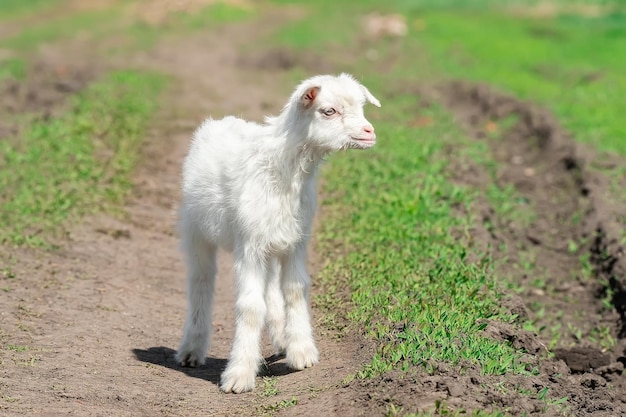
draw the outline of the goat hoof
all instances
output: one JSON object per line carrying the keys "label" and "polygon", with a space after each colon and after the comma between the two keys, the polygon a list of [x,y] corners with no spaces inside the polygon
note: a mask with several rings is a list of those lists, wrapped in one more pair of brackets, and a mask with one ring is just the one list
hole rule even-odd
{"label": "goat hoof", "polygon": [[175,357],[178,364],[183,367],[189,367],[194,368],[199,365],[204,365],[204,358],[200,356],[193,352],[183,353],[185,352],[178,352]]}
{"label": "goat hoof", "polygon": [[222,373],[220,388],[224,393],[242,393],[252,391],[255,386],[255,382],[256,372],[252,371],[244,367],[229,367]]}
{"label": "goat hoof", "polygon": [[289,366],[293,369],[298,370],[302,370],[311,367],[315,365],[319,362],[319,354],[317,349],[312,343],[311,345],[302,347],[298,349],[288,349],[287,356],[287,362]]}

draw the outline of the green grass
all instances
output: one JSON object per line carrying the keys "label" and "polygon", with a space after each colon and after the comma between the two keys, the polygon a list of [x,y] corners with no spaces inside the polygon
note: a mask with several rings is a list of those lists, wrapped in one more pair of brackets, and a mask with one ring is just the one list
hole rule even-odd
{"label": "green grass", "polygon": [[29,350],[28,346],[14,345],[8,344],[5,349],[17,352],[24,352]]}
{"label": "green grass", "polygon": [[486,12],[476,12],[470,16],[446,10],[419,14],[424,23],[424,31],[411,33],[412,40],[426,48],[435,69],[448,77],[487,82],[521,97],[534,100],[552,109],[568,130],[575,133],[576,139],[596,145],[601,150],[626,154],[626,127],[622,122],[621,109],[626,108],[626,98],[622,92],[626,90],[626,55],[620,52],[626,49],[626,14],[618,13],[593,19],[565,16],[551,19],[533,20]]}
{"label": "green grass", "polygon": [[283,410],[290,408],[298,404],[298,398],[294,396],[290,399],[284,399],[273,404],[264,405],[259,408],[259,414],[262,415],[273,416],[282,411]]}
{"label": "green grass", "polygon": [[157,41],[165,35],[175,35],[179,36],[185,34],[195,31],[204,30],[228,23],[238,22],[249,18],[255,14],[254,9],[219,2],[208,6],[193,14],[181,13],[175,13],[171,15],[165,24],[155,25],[140,21],[133,24],[126,30],[131,39],[133,47],[137,49],[147,49],[153,46]]}
{"label": "green grass", "polygon": [[74,216],[103,209],[108,205],[121,202],[131,186],[130,178],[147,125],[155,109],[159,93],[165,82],[163,76],[147,73],[122,71],[113,73],[93,85],[73,99],[72,110],[60,117],[49,120],[35,121],[19,142],[4,140],[0,141],[0,241],[11,244],[46,245],[50,243],[48,236]]}
{"label": "green grass", "polygon": [[19,80],[23,80],[26,74],[26,64],[24,60],[17,58],[10,58],[0,62],[0,83],[4,80],[8,78]]}
{"label": "green grass", "polygon": [[237,22],[251,17],[254,13],[254,8],[243,7],[227,3],[218,2],[201,10],[197,13],[193,14],[181,13],[176,16],[179,24],[186,28],[196,30],[210,28],[212,24]]}
{"label": "green grass", "polygon": [[28,14],[55,7],[64,0],[0,0],[0,20],[5,20],[14,19],[23,15]]}
{"label": "green grass", "polygon": [[270,397],[278,395],[280,392],[277,386],[277,382],[278,382],[276,377],[265,376],[262,380],[263,382],[263,391],[261,392],[261,396],[266,397]]}
{"label": "green grass", "polygon": [[21,53],[34,49],[44,43],[48,43],[65,38],[72,38],[87,33],[92,34],[102,33],[110,22],[122,18],[118,10],[99,10],[97,11],[89,11],[65,15],[24,28],[11,37],[0,40],[0,47],[6,48],[18,51]]}
{"label": "green grass", "polygon": [[166,36],[179,35],[224,24],[243,20],[255,14],[253,9],[240,7],[219,2],[208,6],[192,14],[179,12],[170,14],[164,22],[152,24],[143,21],[140,16],[129,17],[125,7],[130,3],[114,4],[108,9],[76,12],[56,17],[38,24],[25,27],[11,37],[0,40],[0,46],[23,53],[34,49],[42,44],[86,35],[92,38],[99,39],[114,36],[121,36],[124,41],[121,47],[119,42],[110,48],[117,50],[144,50],[152,47],[157,40]]}
{"label": "green grass", "polygon": [[[520,360],[520,354],[506,344],[487,339],[481,332],[488,320],[510,321],[510,317],[500,311],[498,301],[501,295],[488,258],[472,263],[467,260],[470,227],[474,220],[470,215],[458,215],[469,210],[476,196],[475,191],[452,184],[447,171],[445,145],[457,142],[463,135],[447,113],[437,106],[427,109],[427,115],[435,121],[418,132],[409,126],[407,108],[416,95],[409,94],[384,102],[375,124],[381,135],[381,144],[369,153],[351,152],[334,157],[325,170],[325,210],[329,213],[321,227],[320,235],[326,249],[342,244],[342,255],[320,273],[321,279],[328,283],[338,280],[350,286],[354,307],[349,317],[364,326],[373,339],[378,341],[379,348],[370,365],[360,375],[369,376],[395,368],[406,369],[410,366],[423,366],[427,369],[440,360],[459,367],[476,366],[485,374],[526,373],[527,365]],[[370,84],[373,91],[381,91],[372,78]]]}

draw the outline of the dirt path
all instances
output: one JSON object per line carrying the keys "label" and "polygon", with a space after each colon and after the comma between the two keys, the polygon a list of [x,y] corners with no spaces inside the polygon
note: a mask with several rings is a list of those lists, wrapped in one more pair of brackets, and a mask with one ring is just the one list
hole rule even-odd
{"label": "dirt path", "polygon": [[[179,368],[172,358],[181,336],[186,305],[184,275],[175,227],[181,164],[194,129],[204,117],[236,114],[259,121],[264,114],[277,112],[294,86],[275,67],[263,70],[242,60],[239,52],[249,39],[263,35],[268,20],[231,25],[213,32],[161,42],[156,48],[133,59],[133,66],[170,73],[174,84],[150,133],[136,177],[136,186],[124,219],[99,215],[71,228],[69,240],[58,253],[44,253],[33,250],[15,250],[4,256],[10,260],[13,288],[0,294],[0,335],[3,345],[15,346],[14,350],[3,352],[0,385],[0,415],[237,415],[273,414],[292,405],[292,397],[303,403],[314,401],[318,393],[335,385],[361,364],[357,344],[322,336],[317,325],[317,340],[321,355],[320,365],[302,372],[291,372],[281,360],[267,363],[276,389],[264,389],[264,381],[258,377],[256,391],[241,395],[222,395],[217,386],[232,341],[234,300],[229,256],[220,255],[212,344],[206,365],[195,369]],[[334,414],[334,402],[327,398],[315,408],[320,413]],[[289,12],[263,17],[278,21],[290,18]],[[263,353],[270,358],[272,351],[266,340]],[[311,262],[313,276],[318,264]]]}

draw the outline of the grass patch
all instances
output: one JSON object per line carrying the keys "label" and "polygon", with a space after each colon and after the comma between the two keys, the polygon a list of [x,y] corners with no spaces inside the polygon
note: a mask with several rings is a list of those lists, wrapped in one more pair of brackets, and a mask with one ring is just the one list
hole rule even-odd
{"label": "grass patch", "polygon": [[[219,2],[208,6],[194,13],[176,12],[170,14],[158,23],[147,23],[140,13],[128,13],[129,7],[134,5],[128,2],[116,3],[105,9],[101,10],[75,12],[60,16],[42,23],[26,27],[11,37],[0,41],[0,46],[22,52],[31,50],[42,44],[75,37],[79,34],[87,35],[96,39],[119,36],[124,40],[123,50],[144,50],[152,47],[157,40],[165,36],[178,35],[209,28],[222,24],[236,22],[253,15],[253,9],[235,6]],[[110,47],[117,50],[118,46]]]}
{"label": "grass patch", "polygon": [[10,58],[0,63],[0,83],[4,80],[10,78],[18,80],[23,80],[26,74],[26,64],[24,60],[17,58]]}
{"label": "grass patch", "polygon": [[24,352],[29,350],[28,346],[14,345],[7,345],[7,350],[13,351],[16,352]]}
{"label": "grass patch", "polygon": [[83,12],[70,14],[35,25],[23,28],[22,30],[11,37],[0,41],[0,46],[22,52],[31,50],[43,43],[53,42],[60,39],[74,37],[78,34],[83,33],[95,34],[101,32],[113,21],[120,18],[119,10],[99,10],[97,11]]}
{"label": "grass patch", "polygon": [[60,2],[65,0],[30,0],[26,1],[22,0],[2,0],[0,3],[0,20],[14,19],[23,15],[28,14],[55,7],[57,7]]}
{"label": "grass patch", "polygon": [[489,83],[523,98],[532,99],[553,110],[566,129],[576,133],[576,139],[593,144],[604,151],[626,154],[626,129],[619,109],[626,108],[626,97],[622,93],[626,88],[626,55],[618,53],[626,48],[626,14],[619,12],[596,18],[584,18],[576,16],[558,16],[546,19],[521,18],[490,12],[474,12],[471,16],[453,11],[425,11],[418,14],[408,14],[408,22],[420,19],[421,30],[412,30],[406,45],[418,45],[428,54],[429,64],[436,73],[455,78],[462,78]]}
{"label": "grass patch", "polygon": [[223,2],[218,3],[208,6],[198,12],[193,14],[179,13],[176,18],[179,24],[186,28],[195,30],[206,29],[211,25],[219,23],[230,23],[240,21],[250,17],[254,11],[251,7],[243,7]]}
{"label": "grass patch", "polygon": [[260,407],[261,415],[266,415],[273,416],[282,411],[297,405],[298,401],[297,397],[294,396],[290,399],[284,399],[273,404],[268,405],[264,405]]}
{"label": "grass patch", "polygon": [[241,7],[225,3],[219,2],[208,6],[193,14],[178,12],[171,15],[161,24],[150,24],[146,22],[134,22],[127,30],[135,49],[147,49],[153,46],[157,40],[161,38],[165,35],[180,35],[195,31],[204,30],[228,23],[232,23],[244,20],[254,15],[254,9],[250,7]]}
{"label": "grass patch", "polygon": [[266,376],[262,378],[263,384],[263,391],[261,392],[261,396],[266,397],[270,397],[278,395],[280,392],[278,388],[277,387],[277,377],[272,377]]}
{"label": "grass patch", "polygon": [[[344,254],[321,272],[321,279],[328,282],[339,279],[350,286],[355,307],[350,314],[351,319],[362,324],[378,343],[379,348],[371,363],[360,375],[366,377],[395,368],[406,369],[410,366],[424,366],[428,369],[434,362],[442,361],[461,366],[478,366],[485,374],[526,373],[526,365],[520,361],[520,355],[509,346],[484,337],[481,332],[488,320],[511,320],[508,316],[501,314],[498,302],[500,294],[487,257],[475,263],[468,262],[469,229],[474,220],[467,214],[476,196],[473,190],[452,184],[448,179],[445,149],[446,143],[453,143],[463,136],[448,114],[440,108],[432,107],[424,112],[434,122],[418,131],[408,127],[411,121],[406,119],[406,106],[416,97],[408,94],[383,104],[381,120],[375,123],[381,135],[381,144],[369,153],[351,152],[339,155],[325,169],[327,197],[324,201],[326,212],[332,213],[321,226],[320,236],[327,248],[342,244]],[[372,79],[372,91],[382,91]]]}
{"label": "grass patch", "polygon": [[34,122],[18,143],[4,141],[0,142],[0,227],[0,241],[16,245],[25,244],[35,246],[48,245],[50,232],[59,230],[59,226],[72,217],[108,207],[113,203],[120,203],[132,185],[130,177],[135,164],[138,148],[144,136],[145,129],[156,107],[156,99],[165,82],[164,77],[155,74],[123,71],[110,74],[74,98],[71,111],[61,117],[50,120]]}
{"label": "grass patch", "polygon": [[[274,34],[274,41],[296,49],[311,49],[320,52],[329,46],[345,45],[352,40],[353,34],[359,30],[359,21],[356,19],[347,19],[343,13],[326,13],[327,7],[337,7],[333,2],[321,1],[317,8],[309,10],[314,16],[303,20],[299,20],[284,26]],[[326,27],[342,28],[340,30],[325,30]],[[319,7],[320,3],[329,3],[325,6]],[[283,1],[282,3],[295,3],[290,1]]]}

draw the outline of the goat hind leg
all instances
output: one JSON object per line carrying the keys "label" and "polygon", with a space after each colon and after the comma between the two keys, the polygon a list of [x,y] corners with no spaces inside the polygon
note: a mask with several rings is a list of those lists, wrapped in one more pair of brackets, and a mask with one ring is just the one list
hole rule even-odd
{"label": "goat hind leg", "polygon": [[280,355],[284,354],[286,350],[285,329],[285,306],[282,292],[280,286],[280,265],[278,260],[271,260],[268,266],[267,279],[265,293],[265,300],[267,308],[267,325],[269,334],[276,354]]}

